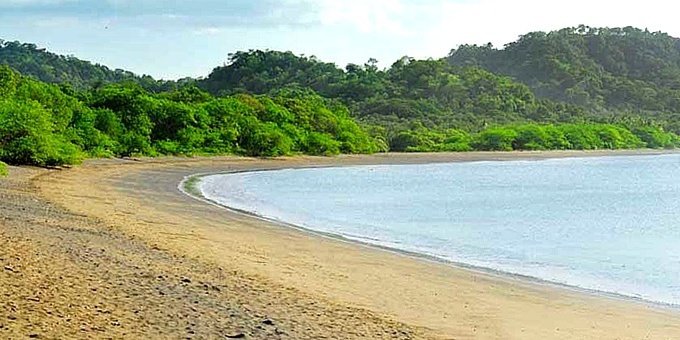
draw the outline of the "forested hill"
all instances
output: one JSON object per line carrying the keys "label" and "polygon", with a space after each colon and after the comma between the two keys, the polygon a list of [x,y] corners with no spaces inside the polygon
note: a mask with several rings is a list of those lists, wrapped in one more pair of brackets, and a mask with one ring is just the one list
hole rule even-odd
{"label": "forested hill", "polygon": [[[460,149],[456,144],[458,130],[474,133],[501,125],[506,129],[498,132],[498,140],[512,140],[514,135],[526,133],[541,141],[535,143],[511,142],[500,148],[565,148],[547,140],[560,140],[561,136],[549,137],[545,131],[518,131],[521,124],[611,124],[635,131],[644,139],[642,130],[680,133],[680,101],[675,80],[677,60],[676,39],[660,33],[651,33],[635,29],[594,29],[583,27],[548,33],[531,33],[503,50],[496,50],[489,46],[464,46],[446,58],[421,60],[405,57],[398,60],[386,69],[379,69],[374,59],[362,65],[351,64],[342,69],[311,57],[297,56],[290,52],[262,51],[254,50],[232,54],[227,64],[217,68],[206,78],[198,82],[199,86],[215,95],[226,95],[244,92],[264,94],[286,87],[310,88],[327,98],[337,99],[349,107],[351,114],[386,140],[392,150],[425,150]],[[579,142],[571,140],[568,147],[599,148],[604,144],[598,142]],[[600,52],[600,59],[592,57],[589,49],[617,50],[618,58],[607,57],[611,52]],[[595,141],[610,132],[591,131],[581,136],[588,140]],[[587,41],[586,37],[602,37],[601,47]],[[512,46],[526,44],[533,46],[524,51]],[[517,64],[524,73],[511,72]],[[644,47],[657,53],[650,57]],[[513,59],[502,54],[514,51]],[[659,145],[670,146],[667,139]],[[606,42],[612,34],[614,43]],[[534,40],[549,41],[534,44]]]}
{"label": "forested hill", "polygon": [[537,96],[572,103],[597,111],[641,111],[648,116],[658,116],[663,113],[660,118],[678,121],[680,109],[680,40],[660,32],[651,32],[630,27],[622,28],[595,28],[580,26],[551,32],[534,32],[521,36],[518,40],[499,50],[490,46],[464,45],[452,51],[447,58],[450,64],[460,66],[480,66],[492,72],[509,76],[529,86]]}
{"label": "forested hill", "polygon": [[77,57],[57,55],[33,44],[0,40],[0,65],[6,65],[10,67],[24,75],[31,76],[44,82],[56,84],[69,84],[77,89],[84,89],[110,83],[117,83],[127,81],[136,83],[148,90],[155,91],[167,90],[174,87],[174,82],[164,81],[158,81],[147,75],[139,76],[131,72],[119,69],[112,70],[105,66],[78,59]]}
{"label": "forested hill", "polygon": [[362,65],[350,64],[343,70],[330,63],[322,62],[312,57],[297,56],[290,52],[266,51],[254,51],[234,53],[226,66],[216,68],[207,78],[199,81],[197,85],[216,95],[229,95],[237,93],[265,94],[287,87],[309,88],[327,98],[337,99],[349,107],[353,115],[365,122],[386,127],[391,130],[407,129],[415,123],[430,128],[457,128],[472,131],[477,131],[489,125],[523,122],[552,122],[569,121],[584,117],[584,112],[580,108],[536,99],[529,88],[506,77],[496,75],[477,67],[458,67],[449,65],[443,60],[417,60],[405,57],[395,62],[389,69],[380,70],[373,59]]}
{"label": "forested hill", "polygon": [[501,51],[488,46],[462,46],[447,58],[420,60],[404,57],[382,70],[375,60],[340,68],[333,64],[287,52],[251,50],[232,54],[225,66],[217,67],[206,79],[172,82],[162,82],[68,57],[55,55],[30,44],[3,41],[0,45],[0,163],[49,165],[73,163],[85,157],[180,154],[216,154],[231,153],[258,156],[309,154],[368,153],[382,151],[437,151],[658,148],[680,147],[680,86],[678,40],[661,33],[651,33],[633,29],[591,29],[585,27],[548,33],[530,33]]}

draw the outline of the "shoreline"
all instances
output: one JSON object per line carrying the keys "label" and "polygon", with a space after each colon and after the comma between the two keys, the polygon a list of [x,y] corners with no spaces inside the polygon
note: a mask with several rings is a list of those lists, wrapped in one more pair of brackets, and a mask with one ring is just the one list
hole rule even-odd
{"label": "shoreline", "polygon": [[[587,288],[575,285],[553,281],[535,276],[528,275],[452,260],[437,256],[361,240],[359,237],[355,238],[332,232],[324,232],[279,219],[267,217],[250,211],[236,208],[223,204],[206,197],[197,186],[200,185],[201,178],[210,176],[288,170],[371,166],[373,165],[331,165],[329,166],[318,166],[265,169],[255,169],[193,174],[185,177],[178,185],[178,190],[186,195],[202,202],[227,210],[232,213],[239,214],[283,227],[289,228],[316,236],[369,248],[376,249],[416,259],[449,265],[458,269],[472,271],[476,273],[494,276],[500,279],[506,279],[558,289],[564,289],[583,294],[588,294],[593,296],[637,303],[654,308],[661,308],[680,313],[680,304],[653,300],[617,292]],[[533,161],[541,161],[553,159],[577,159],[609,157],[659,156],[663,155],[676,154],[677,152],[662,153],[610,155],[587,155],[546,158],[526,158],[498,160],[459,160],[451,163],[498,162]],[[384,165],[404,165],[402,164],[380,164]],[[433,164],[425,162],[415,164]]]}
{"label": "shoreline", "polygon": [[[388,320],[403,323],[418,330],[416,338],[457,338],[582,339],[586,338],[635,339],[648,335],[653,338],[669,338],[680,333],[680,314],[673,308],[633,299],[591,293],[549,282],[539,282],[457,266],[376,247],[282,226],[197,200],[178,190],[178,183],[200,173],[209,174],[220,172],[291,168],[387,164],[413,164],[470,161],[543,159],[547,158],[640,155],[675,153],[662,150],[629,151],[412,154],[351,155],[330,158],[306,156],[270,159],[230,157],[143,159],[139,161],[119,160],[92,160],[78,168],[50,173],[37,179],[36,183],[43,197],[79,215],[97,218],[117,232],[141,240],[153,248],[226,270],[246,273],[276,287],[267,289],[311,297],[319,304],[331,303],[346,308],[356,308]],[[298,309],[295,302],[281,301],[274,304],[282,313],[279,317],[314,323],[323,320]],[[350,327],[343,316],[333,314],[332,324]]]}

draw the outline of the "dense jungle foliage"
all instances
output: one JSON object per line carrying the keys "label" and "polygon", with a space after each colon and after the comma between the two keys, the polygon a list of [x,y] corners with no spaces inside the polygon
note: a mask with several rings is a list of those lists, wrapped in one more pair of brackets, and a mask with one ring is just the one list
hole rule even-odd
{"label": "dense jungle foliage", "polygon": [[344,106],[323,98],[308,90],[284,90],[265,96],[256,96],[245,94],[216,98],[192,86],[157,94],[149,93],[135,83],[113,84],[78,93],[22,76],[3,65],[0,69],[0,160],[14,164],[54,165],[76,163],[85,157],[186,154],[240,154],[256,156],[274,156],[298,153],[330,155],[340,153],[370,153],[386,149],[356,124]]}
{"label": "dense jungle foliage", "polygon": [[158,92],[175,88],[178,82],[170,81],[158,81],[147,75],[139,76],[131,72],[119,69],[112,70],[105,66],[84,61],[72,56],[63,56],[52,53],[33,44],[0,40],[0,65],[5,64],[24,75],[31,76],[44,82],[56,84],[68,84],[77,89],[86,89],[99,86],[104,84],[128,81],[137,83],[147,90]]}
{"label": "dense jungle foliage", "polygon": [[534,32],[525,35],[501,49],[496,49],[492,46],[464,45],[452,51],[446,59],[451,65],[464,66],[478,66],[495,73],[509,76],[529,86],[538,97],[575,104],[591,112],[605,114],[633,113],[659,122],[675,133],[680,132],[680,39],[658,32],[651,32],[631,27],[619,28],[595,28],[580,26],[552,32]]}
{"label": "dense jungle foliage", "polygon": [[503,48],[463,45],[442,59],[415,60],[404,56],[386,69],[380,69],[375,60],[341,69],[332,64],[287,52],[253,50],[231,54],[227,63],[202,80],[158,81],[68,57],[55,55],[30,44],[0,41],[0,71],[0,160],[13,164],[53,165],[77,162],[85,157],[184,154],[234,154],[272,156],[302,153],[309,154],[368,153],[386,151],[432,151],[669,148],[680,146],[680,47],[676,38],[631,28],[618,29],[597,29],[582,27],[547,33],[530,33]]}

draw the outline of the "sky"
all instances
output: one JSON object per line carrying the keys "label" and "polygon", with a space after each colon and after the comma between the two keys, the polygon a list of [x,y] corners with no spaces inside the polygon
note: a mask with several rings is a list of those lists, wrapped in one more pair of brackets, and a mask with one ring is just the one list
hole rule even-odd
{"label": "sky", "polygon": [[207,76],[213,68],[227,62],[228,54],[241,50],[258,49],[282,50],[316,57],[343,67],[348,63],[363,64],[370,58],[378,59],[380,67],[387,67],[402,56],[419,58],[442,57],[461,44],[485,44],[490,42],[499,47],[516,40],[518,36],[533,31],[547,31],[584,24],[595,27],[614,27],[633,26],[654,31],[663,31],[680,38],[680,22],[676,15],[680,7],[669,0],[554,0],[234,0],[0,0],[0,39],[34,43],[56,53],[70,55],[114,68],[119,68],[164,79]]}

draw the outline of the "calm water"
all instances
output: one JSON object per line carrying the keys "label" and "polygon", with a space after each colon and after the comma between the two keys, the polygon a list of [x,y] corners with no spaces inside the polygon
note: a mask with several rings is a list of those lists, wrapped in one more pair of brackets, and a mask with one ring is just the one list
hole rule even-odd
{"label": "calm water", "polygon": [[202,179],[200,187],[206,197],[221,204],[320,231],[362,241],[425,254],[443,259],[590,289],[617,293],[663,303],[680,304],[680,155],[580,158],[537,161],[486,162],[415,165],[365,166],[337,168],[284,170],[209,176]]}

